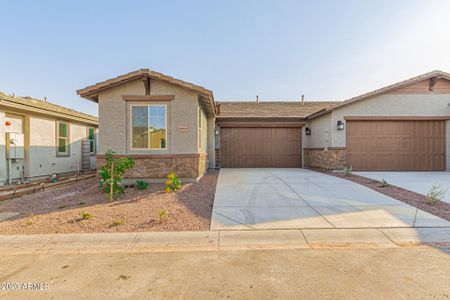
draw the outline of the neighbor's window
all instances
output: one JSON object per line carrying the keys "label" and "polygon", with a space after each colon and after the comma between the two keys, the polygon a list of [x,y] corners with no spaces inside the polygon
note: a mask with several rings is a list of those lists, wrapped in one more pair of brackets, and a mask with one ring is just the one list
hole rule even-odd
{"label": "neighbor's window", "polygon": [[132,141],[131,148],[136,149],[166,149],[167,131],[166,119],[167,115],[166,106],[162,105],[149,105],[147,106],[133,106],[131,111],[132,115]]}
{"label": "neighbor's window", "polygon": [[68,142],[69,132],[68,124],[64,122],[59,122],[58,120],[57,125],[57,154],[60,155],[68,155],[69,153],[69,147]]}
{"label": "neighbor's window", "polygon": [[200,108],[199,107],[198,114],[198,125],[199,123],[198,127],[199,143],[199,148],[203,147],[202,146],[202,112]]}
{"label": "neighbor's window", "polygon": [[95,128],[90,127],[89,129],[88,127],[88,135],[90,154],[95,154]]}

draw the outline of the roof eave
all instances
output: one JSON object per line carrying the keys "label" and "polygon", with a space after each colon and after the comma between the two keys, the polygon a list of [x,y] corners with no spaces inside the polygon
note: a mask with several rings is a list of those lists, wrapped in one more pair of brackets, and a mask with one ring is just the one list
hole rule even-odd
{"label": "roof eave", "polygon": [[47,115],[55,117],[63,118],[68,120],[72,120],[83,123],[91,125],[98,126],[98,120],[93,120],[88,118],[84,118],[80,116],[75,116],[64,113],[52,111],[41,108],[34,107],[14,102],[11,102],[6,99],[0,99],[0,103],[5,106],[14,109],[28,111],[44,115]]}
{"label": "roof eave", "polygon": [[203,87],[168,76],[158,72],[147,69],[140,69],[114,78],[103,81],[93,85],[88,86],[82,89],[77,90],[78,95],[88,100],[98,103],[98,96],[99,92],[112,88],[137,79],[147,77],[154,80],[164,81],[182,88],[190,90],[205,98],[209,101],[214,116],[217,116],[217,108],[214,99],[213,92]]}
{"label": "roof eave", "polygon": [[270,118],[277,119],[306,119],[306,117],[304,116],[219,116],[221,115],[217,116],[217,119],[234,119],[243,118],[252,119],[261,118],[265,118],[272,119]]}

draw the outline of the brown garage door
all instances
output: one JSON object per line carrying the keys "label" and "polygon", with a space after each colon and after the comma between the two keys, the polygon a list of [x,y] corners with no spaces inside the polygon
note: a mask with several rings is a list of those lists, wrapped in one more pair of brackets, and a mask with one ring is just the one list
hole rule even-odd
{"label": "brown garage door", "polygon": [[444,121],[436,120],[423,120],[393,121],[395,120],[359,121],[353,120],[347,122],[347,157],[348,163],[355,170],[402,170],[418,171],[427,170],[445,170],[445,126]]}
{"label": "brown garage door", "polygon": [[296,168],[301,167],[301,132],[300,128],[270,128],[260,127],[256,128],[236,127],[227,127],[221,128],[220,137],[220,163],[221,167],[236,168],[240,167],[245,168],[275,167]]}

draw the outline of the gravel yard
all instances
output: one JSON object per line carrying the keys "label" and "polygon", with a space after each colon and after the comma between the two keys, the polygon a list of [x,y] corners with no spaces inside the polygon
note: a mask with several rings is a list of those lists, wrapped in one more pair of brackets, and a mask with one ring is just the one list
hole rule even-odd
{"label": "gravel yard", "polygon": [[[164,184],[151,184],[148,190],[139,190],[135,188],[128,188],[125,193],[113,202],[109,202],[106,195],[100,192],[98,186],[98,179],[94,178],[68,186],[54,189],[10,200],[0,201],[0,213],[19,213],[6,220],[0,222],[0,234],[30,234],[63,233],[116,232],[147,231],[184,231],[209,230],[212,209],[218,173],[213,171],[207,174],[197,183],[184,184],[180,190],[170,193],[164,193]],[[89,214],[90,218],[82,219],[83,212]]]}
{"label": "gravel yard", "polygon": [[338,173],[319,169],[311,168],[313,170],[327,174],[349,180],[351,181],[365,186],[383,194],[411,205],[429,213],[444,219],[450,221],[450,204],[445,202],[440,201],[434,205],[427,204],[427,197],[412,191],[408,190],[392,185],[388,187],[381,187],[382,183],[379,181],[353,174],[349,177],[342,173]]}

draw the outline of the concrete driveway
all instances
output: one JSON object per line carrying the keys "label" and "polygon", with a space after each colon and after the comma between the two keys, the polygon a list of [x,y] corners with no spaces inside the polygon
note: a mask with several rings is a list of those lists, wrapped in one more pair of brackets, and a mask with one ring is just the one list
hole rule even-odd
{"label": "concrete driveway", "polygon": [[221,169],[219,176],[214,203],[211,225],[211,230],[241,229],[281,229],[304,228],[376,228],[399,227],[450,227],[450,222],[437,217],[365,187],[347,180],[304,169]]}
{"label": "concrete driveway", "polygon": [[384,179],[391,184],[426,196],[434,184],[438,185],[447,190],[443,201],[450,203],[450,172],[441,171],[443,172],[355,172],[355,174],[365,177],[380,181]]}

